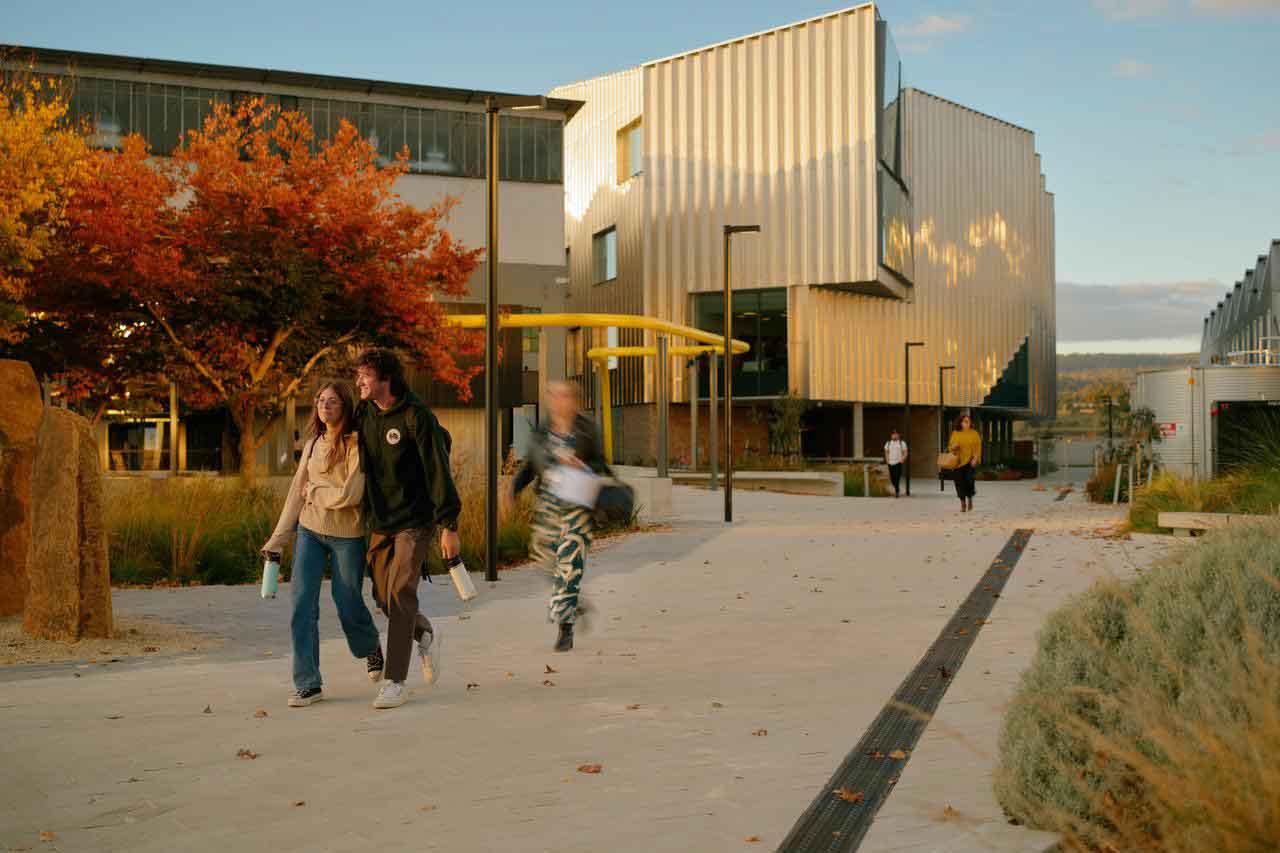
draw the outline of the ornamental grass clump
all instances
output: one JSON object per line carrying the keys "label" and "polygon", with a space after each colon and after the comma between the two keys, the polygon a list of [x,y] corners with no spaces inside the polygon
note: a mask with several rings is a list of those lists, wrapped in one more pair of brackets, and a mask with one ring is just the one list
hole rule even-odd
{"label": "ornamental grass clump", "polygon": [[1074,850],[1250,853],[1280,849],[1280,521],[1269,520],[1210,534],[1129,583],[1102,582],[1052,614],[1041,634],[1037,654],[1006,711],[995,792],[1009,815],[1022,823],[1063,834],[1065,846]]}

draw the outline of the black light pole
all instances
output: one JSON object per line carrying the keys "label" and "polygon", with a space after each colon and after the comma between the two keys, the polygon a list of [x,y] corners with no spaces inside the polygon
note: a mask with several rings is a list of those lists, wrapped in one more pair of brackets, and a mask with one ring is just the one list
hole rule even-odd
{"label": "black light pole", "polygon": [[725,372],[724,407],[724,444],[725,448],[724,491],[724,521],[728,523],[732,522],[732,482],[733,470],[732,447],[732,377],[733,373],[732,334],[731,248],[731,235],[738,233],[759,233],[762,228],[758,225],[745,225],[741,226],[725,225],[723,229],[724,307],[724,330],[723,337]]}
{"label": "black light pole", "polygon": [[[905,368],[904,379],[904,427],[902,435],[908,446],[908,455],[910,451],[910,351],[912,347],[924,347],[924,341],[911,341],[904,344],[904,364]],[[911,465],[909,456],[904,472],[906,496],[910,496],[911,477],[910,472]]]}
{"label": "black light pole", "polygon": [[[947,426],[945,417],[944,372],[956,369],[954,365],[945,366],[940,365],[938,369],[939,405],[940,413],[939,417],[940,421],[939,440],[940,438],[939,452],[947,452]],[[945,482],[940,468],[939,474],[940,490],[945,492]]]}
{"label": "black light pole", "polygon": [[498,224],[499,178],[498,160],[499,114],[502,109],[533,109],[546,107],[545,96],[490,95],[485,98],[487,208],[486,213],[485,384],[486,455],[485,544],[485,576],[487,581],[498,581],[497,563],[499,439],[498,360],[498,294],[497,283],[499,256]]}

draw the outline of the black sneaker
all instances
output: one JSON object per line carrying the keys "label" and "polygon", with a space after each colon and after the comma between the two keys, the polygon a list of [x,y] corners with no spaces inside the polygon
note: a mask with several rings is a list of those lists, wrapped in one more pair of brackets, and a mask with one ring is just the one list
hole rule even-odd
{"label": "black sneaker", "polygon": [[559,633],[558,638],[554,647],[554,651],[559,652],[567,652],[573,648],[573,624],[561,624],[559,627]]}
{"label": "black sneaker", "polygon": [[294,694],[289,698],[288,703],[289,707],[305,707],[315,703],[323,699],[322,688],[297,689]]}
{"label": "black sneaker", "polygon": [[383,677],[383,672],[385,664],[384,657],[380,645],[375,648],[373,653],[366,657],[368,678],[372,682],[379,682]]}

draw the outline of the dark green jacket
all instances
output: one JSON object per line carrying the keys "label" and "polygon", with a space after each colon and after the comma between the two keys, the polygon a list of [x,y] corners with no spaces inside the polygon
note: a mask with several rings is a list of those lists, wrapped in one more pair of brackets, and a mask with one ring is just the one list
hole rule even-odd
{"label": "dark green jacket", "polygon": [[451,474],[449,458],[451,439],[429,408],[413,392],[407,392],[385,412],[371,401],[360,401],[355,414],[361,457],[366,479],[365,505],[371,532],[393,534],[407,529],[441,527],[456,529],[461,503]]}

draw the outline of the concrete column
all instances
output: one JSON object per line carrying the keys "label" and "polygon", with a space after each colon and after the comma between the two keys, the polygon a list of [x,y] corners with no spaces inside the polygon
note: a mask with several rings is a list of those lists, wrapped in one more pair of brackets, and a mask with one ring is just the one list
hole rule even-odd
{"label": "concrete column", "polygon": [[852,454],[855,459],[864,456],[865,447],[864,405],[860,402],[854,402],[852,406]]}
{"label": "concrete column", "polygon": [[670,363],[668,352],[668,337],[664,333],[657,336],[657,352],[655,377],[657,385],[657,410],[658,423],[656,457],[658,478],[668,478],[669,450],[668,430],[669,418],[669,403],[671,392],[671,384],[669,371]]}
{"label": "concrete column", "polygon": [[698,465],[698,398],[699,394],[698,379],[698,359],[690,359],[688,363],[688,388],[690,408],[690,459],[689,463],[691,472],[696,472]]}
{"label": "concrete column", "polygon": [[542,415],[541,408],[546,397],[547,384],[552,380],[549,374],[550,362],[548,349],[549,337],[547,328],[540,328],[538,334],[538,367],[537,404],[539,408],[539,421]]}

